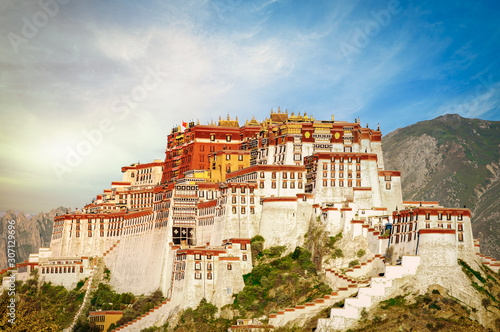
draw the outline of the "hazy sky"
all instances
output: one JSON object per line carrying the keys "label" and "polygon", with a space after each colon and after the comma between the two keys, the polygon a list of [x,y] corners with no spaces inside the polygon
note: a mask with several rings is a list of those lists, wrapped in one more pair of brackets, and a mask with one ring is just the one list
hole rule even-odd
{"label": "hazy sky", "polygon": [[14,209],[32,212],[46,211],[56,206],[81,207],[114,181],[121,179],[120,166],[164,158],[165,139],[174,125],[193,120],[204,124],[228,113],[242,122],[253,115],[259,120],[265,119],[272,108],[311,114],[320,119],[352,120],[357,117],[374,129],[379,122],[383,133],[447,113],[458,113],[463,116],[500,120],[499,1],[245,1],[241,0],[181,1],[44,0],[40,1],[0,0],[0,210]]}

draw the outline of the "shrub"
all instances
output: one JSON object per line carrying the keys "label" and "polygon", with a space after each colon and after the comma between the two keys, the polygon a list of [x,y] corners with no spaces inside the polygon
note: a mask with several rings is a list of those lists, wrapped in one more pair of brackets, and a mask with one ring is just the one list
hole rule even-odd
{"label": "shrub", "polygon": [[433,291],[432,289],[432,294],[438,294],[439,295],[440,294],[439,290],[435,289]]}
{"label": "shrub", "polygon": [[358,249],[357,256],[359,258],[363,257],[366,253],[367,252],[363,249],[360,249],[359,251]]}
{"label": "shrub", "polygon": [[402,306],[406,303],[406,299],[402,296],[395,296],[397,297],[393,298],[383,301],[380,302],[379,306],[383,309],[387,309],[392,306]]}
{"label": "shrub", "polygon": [[349,267],[351,268],[355,266],[359,265],[359,261],[358,260],[354,260],[350,262],[349,263]]}
{"label": "shrub", "polygon": [[481,302],[484,307],[487,307],[491,305],[491,303],[490,299],[484,298]]}
{"label": "shrub", "polygon": [[343,252],[340,248],[336,248],[332,254],[332,258],[335,258],[333,259],[344,257]]}

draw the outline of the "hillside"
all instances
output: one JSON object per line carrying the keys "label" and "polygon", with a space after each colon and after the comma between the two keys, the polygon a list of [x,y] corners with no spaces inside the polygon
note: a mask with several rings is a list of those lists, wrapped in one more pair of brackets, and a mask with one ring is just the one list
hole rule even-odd
{"label": "hillside", "polygon": [[16,262],[22,262],[28,259],[29,254],[38,252],[39,247],[49,247],[52,233],[53,221],[55,216],[65,213],[69,209],[62,207],[51,210],[47,213],[42,212],[34,216],[28,217],[22,212],[8,211],[2,216],[0,224],[0,245],[3,249],[0,253],[0,269],[7,268],[7,257],[6,253],[7,243],[7,222],[11,220],[15,220],[15,228],[16,232],[15,236],[16,242]]}
{"label": "hillside", "polygon": [[403,195],[404,200],[435,200],[448,207],[461,207],[465,205],[472,210],[474,236],[480,238],[482,252],[500,259],[500,231],[497,226],[497,221],[500,216],[500,149],[500,122],[463,118],[455,114],[448,114],[429,121],[423,121],[407,127],[398,129],[383,137],[384,162],[387,169],[401,170]]}

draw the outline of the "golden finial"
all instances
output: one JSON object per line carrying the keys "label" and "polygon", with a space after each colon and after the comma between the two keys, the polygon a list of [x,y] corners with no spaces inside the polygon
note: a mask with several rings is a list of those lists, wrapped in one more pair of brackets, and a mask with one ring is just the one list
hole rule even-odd
{"label": "golden finial", "polygon": [[230,117],[228,112],[227,119],[228,120],[230,120]]}
{"label": "golden finial", "polygon": [[285,110],[285,114],[288,114],[287,109]]}
{"label": "golden finial", "polygon": [[200,123],[199,118],[197,121],[197,125],[201,124]]}
{"label": "golden finial", "polygon": [[280,107],[278,107],[278,114],[281,114]]}
{"label": "golden finial", "polygon": [[331,120],[333,123],[334,119],[334,115],[331,116]]}
{"label": "golden finial", "polygon": [[271,109],[271,114],[274,114],[273,109]]}

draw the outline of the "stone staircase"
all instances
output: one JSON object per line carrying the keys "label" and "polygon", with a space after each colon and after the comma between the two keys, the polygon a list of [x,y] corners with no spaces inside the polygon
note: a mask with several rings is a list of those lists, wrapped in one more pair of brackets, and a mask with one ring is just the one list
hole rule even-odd
{"label": "stone staircase", "polygon": [[117,246],[120,242],[120,240],[117,241],[117,242],[110,247],[107,251],[103,253],[103,257],[105,257],[109,255],[113,250],[113,249],[117,247]]}
{"label": "stone staircase", "polygon": [[148,312],[126,324],[119,327],[111,331],[114,332],[120,331],[121,332],[128,331],[141,331],[141,330],[158,324],[157,326],[162,324],[165,319],[173,314],[177,309],[175,305],[168,299],[161,303],[161,305],[155,307]]}
{"label": "stone staircase", "polygon": [[334,291],[329,295],[325,295],[325,296],[306,303],[302,305],[298,305],[293,308],[285,308],[284,310],[280,310],[277,314],[270,314],[268,324],[277,327],[285,326],[286,324],[291,323],[302,325],[306,320],[315,316],[322,310],[331,307],[337,302],[356,293],[361,284],[357,287],[344,287],[340,288],[336,291]]}
{"label": "stone staircase", "polygon": [[388,265],[385,269],[384,277],[374,277],[370,279],[370,287],[360,288],[357,296],[353,298],[349,298],[345,299],[343,308],[332,308],[330,314],[330,318],[324,319],[319,319],[316,332],[325,332],[333,330],[343,330],[347,329],[359,319],[361,311],[368,308],[377,303],[394,292],[393,281],[408,275],[415,274],[420,263],[420,256],[403,256],[401,265]]}
{"label": "stone staircase", "polygon": [[498,273],[500,269],[500,261],[497,260],[492,258],[493,257],[486,256],[480,253],[480,248],[479,239],[474,239],[474,246],[475,252],[479,259],[483,264],[487,266],[496,273]]}

